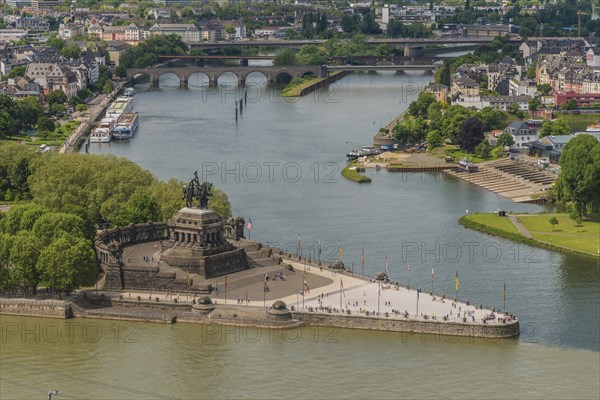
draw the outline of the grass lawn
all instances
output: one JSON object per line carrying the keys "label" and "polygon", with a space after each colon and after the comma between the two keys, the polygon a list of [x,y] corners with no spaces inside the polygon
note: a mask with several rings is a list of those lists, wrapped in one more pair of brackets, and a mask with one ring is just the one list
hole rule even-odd
{"label": "grass lawn", "polygon": [[73,120],[63,123],[60,128],[50,133],[44,138],[37,136],[29,136],[21,135],[9,136],[6,140],[21,142],[27,145],[33,145],[38,146],[42,144],[60,146],[71,134],[80,123],[81,122]]}
{"label": "grass lawn", "polygon": [[600,114],[557,114],[563,117],[569,126],[572,132],[580,132],[585,131],[590,124],[595,123],[600,123]]}
{"label": "grass lawn", "polygon": [[343,177],[357,183],[369,183],[371,182],[371,178],[367,176],[363,175],[356,171],[356,169],[352,169],[350,168],[355,167],[355,163],[353,162],[348,165],[343,169],[341,173]]}
{"label": "grass lawn", "polygon": [[[581,226],[575,226],[572,220],[565,214],[539,214],[537,215],[522,215],[518,218],[534,238],[560,246],[566,247],[593,254],[597,254],[598,249],[600,249],[600,222],[597,218],[593,220],[589,219],[582,221]],[[549,222],[550,217],[556,217],[559,222],[552,231],[552,226]]]}
{"label": "grass lawn", "polygon": [[481,214],[471,214],[466,217],[468,220],[488,226],[507,232],[515,234],[519,234],[519,231],[517,229],[507,217],[500,217],[494,213],[483,213]]}
{"label": "grass lawn", "polygon": [[435,148],[428,154],[438,157],[443,158],[448,155],[452,157],[455,161],[459,161],[461,158],[466,157],[470,158],[473,163],[477,163],[485,161],[491,161],[497,159],[497,158],[491,156],[487,158],[483,158],[478,155],[474,154],[470,154],[462,151],[458,145],[447,145]]}

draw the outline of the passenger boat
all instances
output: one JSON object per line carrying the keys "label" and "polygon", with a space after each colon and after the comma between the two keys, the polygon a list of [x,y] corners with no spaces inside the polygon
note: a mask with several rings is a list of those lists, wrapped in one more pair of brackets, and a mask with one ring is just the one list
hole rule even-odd
{"label": "passenger boat", "polygon": [[115,124],[115,119],[108,117],[104,117],[93,130],[90,135],[90,143],[106,143],[111,141],[112,137],[112,132],[114,128]]}
{"label": "passenger boat", "polygon": [[131,97],[133,96],[135,92],[134,88],[130,87],[124,90],[123,95],[126,97]]}
{"label": "passenger boat", "polygon": [[136,130],[139,124],[139,117],[138,113],[126,113],[120,115],[113,130],[113,139],[128,139],[132,137]]}
{"label": "passenger boat", "polygon": [[592,124],[587,127],[586,132],[593,133],[600,133],[600,123],[595,123],[597,124]]}
{"label": "passenger boat", "polygon": [[130,97],[120,96],[109,106],[106,112],[106,117],[117,118],[122,114],[129,112],[133,106],[132,98]]}

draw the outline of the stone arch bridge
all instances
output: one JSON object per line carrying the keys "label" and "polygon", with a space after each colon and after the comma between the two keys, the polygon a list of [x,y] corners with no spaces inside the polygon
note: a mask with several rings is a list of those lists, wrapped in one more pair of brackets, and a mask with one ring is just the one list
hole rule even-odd
{"label": "stone arch bridge", "polygon": [[210,85],[216,85],[220,76],[226,73],[233,73],[237,78],[239,85],[244,85],[246,81],[247,76],[252,73],[259,73],[263,75],[269,83],[274,83],[278,76],[282,75],[286,75],[292,78],[301,77],[305,75],[312,74],[317,77],[327,77],[327,66],[270,66],[266,67],[252,66],[235,66],[213,67],[160,67],[138,68],[129,68],[127,71],[127,79],[134,80],[146,75],[153,86],[158,86],[160,77],[164,74],[170,73],[178,76],[181,86],[187,87],[189,79],[193,74],[203,74],[207,76]]}

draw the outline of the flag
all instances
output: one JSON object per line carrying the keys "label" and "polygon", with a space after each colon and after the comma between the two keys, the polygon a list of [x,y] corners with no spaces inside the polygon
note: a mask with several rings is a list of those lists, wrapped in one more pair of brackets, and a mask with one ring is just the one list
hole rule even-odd
{"label": "flag", "polygon": [[249,223],[248,221],[247,228],[249,232],[251,232],[253,228],[252,222],[250,217],[249,219]]}
{"label": "flag", "polygon": [[407,264],[407,270],[410,275],[410,261],[408,257],[407,259],[408,263]]}
{"label": "flag", "polygon": [[389,278],[388,260],[388,257],[386,254],[385,261],[385,268],[386,276]]}
{"label": "flag", "polygon": [[318,243],[318,258],[320,261],[321,253],[321,243],[319,238]]}
{"label": "flag", "polygon": [[189,274],[188,270],[186,270],[186,274],[187,284],[188,290],[190,287],[190,281]]}
{"label": "flag", "polygon": [[343,259],[342,252],[342,246],[340,243],[339,249],[340,261],[344,260]]}
{"label": "flag", "polygon": [[343,281],[341,277],[340,280],[340,285],[341,291],[343,296],[346,297],[345,293],[344,292]]}
{"label": "flag", "polygon": [[225,286],[227,289],[228,283],[228,275],[226,275],[225,280]]}
{"label": "flag", "polygon": [[432,273],[431,271],[432,281],[434,280],[434,275],[435,277],[434,272],[434,267],[432,267]]}
{"label": "flag", "polygon": [[363,249],[362,247],[362,263],[364,266],[365,258],[364,247]]}
{"label": "flag", "polygon": [[504,282],[504,304],[506,304],[506,285]]}
{"label": "flag", "polygon": [[381,293],[381,284],[378,284],[378,297],[380,297]]}
{"label": "flag", "polygon": [[459,289],[459,281],[458,272],[456,271],[455,279],[455,283],[456,291],[460,290]]}
{"label": "flag", "polygon": [[419,295],[421,291],[421,289],[419,288],[417,288],[417,302],[419,299]]}
{"label": "flag", "polygon": [[301,248],[301,242],[300,233],[298,236],[298,250],[302,249]]}
{"label": "flag", "polygon": [[310,293],[309,285],[308,284],[305,278],[304,279],[304,290],[306,293]]}

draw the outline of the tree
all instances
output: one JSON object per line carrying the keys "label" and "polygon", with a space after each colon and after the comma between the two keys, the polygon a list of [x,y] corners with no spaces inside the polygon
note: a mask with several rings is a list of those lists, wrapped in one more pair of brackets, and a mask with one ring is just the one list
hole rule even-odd
{"label": "tree", "polygon": [[552,86],[549,84],[539,84],[538,86],[537,84],[537,89],[541,94],[545,96],[551,93],[552,89]]}
{"label": "tree", "polygon": [[570,98],[566,104],[566,110],[576,110],[578,107],[577,101],[575,99],[571,98],[571,100]]}
{"label": "tree", "polygon": [[110,94],[114,89],[114,82],[113,84],[112,80],[107,80],[104,84],[102,88],[102,92],[105,94]]}
{"label": "tree", "polygon": [[127,207],[115,218],[115,223],[120,226],[125,226],[133,223],[134,224],[143,223],[151,221],[158,221],[160,217],[158,204],[147,194],[141,193],[137,193],[129,199]]}
{"label": "tree", "polygon": [[504,115],[504,113],[491,107],[484,107],[478,115],[484,125],[484,130],[490,130],[499,128]]}
{"label": "tree", "polygon": [[46,43],[49,47],[53,47],[58,49],[60,50],[62,49],[64,45],[64,41],[55,34],[52,34],[48,39]]}
{"label": "tree", "polygon": [[14,267],[15,278],[16,282],[22,286],[26,293],[30,287],[35,295],[37,288],[40,281],[40,277],[36,267],[39,254],[39,247],[29,232],[21,231],[14,235],[10,254],[11,262]]}
{"label": "tree", "polygon": [[120,65],[116,67],[115,72],[118,77],[122,78],[126,78],[127,74],[127,69],[125,66],[121,65]]}
{"label": "tree", "polygon": [[556,217],[552,217],[549,219],[549,223],[552,225],[552,229],[554,232],[554,226],[558,224],[559,224],[559,222]]}
{"label": "tree", "polygon": [[571,207],[569,214],[569,218],[574,222],[575,226],[580,226],[581,224],[581,211],[576,207]]}
{"label": "tree", "polygon": [[296,55],[294,50],[288,48],[284,48],[278,52],[274,59],[273,64],[277,66],[288,66],[297,64]]}
{"label": "tree", "polygon": [[41,251],[37,264],[41,278],[52,287],[59,289],[59,296],[63,290],[68,293],[74,289],[86,285],[90,285],[94,282],[97,272],[96,262],[94,253],[88,241],[80,237],[76,237],[64,235],[55,240]]}
{"label": "tree", "polygon": [[552,125],[552,135],[557,136],[563,135],[567,135],[571,133],[571,131],[568,125],[564,119],[559,117]]}
{"label": "tree", "polygon": [[514,145],[514,138],[510,133],[504,132],[499,136],[497,141],[497,145],[503,148],[510,147]]}
{"label": "tree", "polygon": [[46,99],[49,105],[51,106],[55,104],[63,104],[67,101],[67,97],[65,93],[61,90],[55,90],[48,94],[48,95]]}
{"label": "tree", "polygon": [[39,131],[46,132],[52,132],[54,129],[54,122],[48,118],[44,116],[40,116],[37,121],[37,127]]}
{"label": "tree", "polygon": [[432,148],[439,147],[443,145],[444,144],[444,140],[442,136],[438,130],[431,130],[427,135],[427,142],[429,143],[429,147]]}
{"label": "tree", "polygon": [[511,103],[509,107],[509,112],[513,114],[515,114],[519,112],[519,105],[516,103]]}
{"label": "tree", "polygon": [[61,53],[62,56],[68,59],[76,59],[80,58],[81,54],[81,49],[77,43],[72,43],[67,45],[66,45],[62,48]]}
{"label": "tree", "polygon": [[561,171],[555,184],[557,199],[564,202],[569,201],[576,207],[580,215],[587,216],[588,204],[594,212],[600,210],[600,143],[591,135],[582,134],[575,137],[565,144],[560,159]]}
{"label": "tree", "polygon": [[528,108],[530,111],[534,111],[537,110],[538,106],[538,102],[535,98],[531,98],[529,102],[528,103]]}
{"label": "tree", "polygon": [[489,143],[488,140],[484,140],[480,142],[475,149],[475,153],[479,155],[483,158],[489,158],[490,154],[492,148]]}
{"label": "tree", "polygon": [[75,215],[67,213],[47,212],[39,217],[33,226],[31,232],[36,241],[42,248],[49,245],[55,239],[65,234],[77,237],[84,237],[85,228],[83,219]]}
{"label": "tree", "polygon": [[[466,120],[477,115],[477,111],[458,105],[452,105],[445,110],[439,129],[442,134],[453,142],[457,141],[462,125]],[[479,143],[478,141],[475,146]]]}
{"label": "tree", "polygon": [[541,129],[539,135],[540,138],[547,136],[552,135],[552,129],[553,125],[551,121],[549,120],[545,120],[542,124]]}
{"label": "tree", "polygon": [[210,208],[214,210],[221,218],[225,220],[231,216],[231,205],[226,194],[222,191],[213,187],[212,193],[212,197],[209,204]]}
{"label": "tree", "polygon": [[484,139],[483,129],[483,125],[480,119],[476,117],[471,117],[464,122],[461,126],[458,138],[458,143],[462,150],[466,151],[471,153]]}

